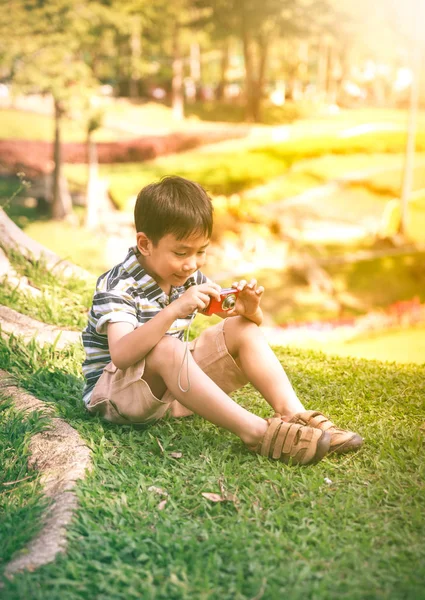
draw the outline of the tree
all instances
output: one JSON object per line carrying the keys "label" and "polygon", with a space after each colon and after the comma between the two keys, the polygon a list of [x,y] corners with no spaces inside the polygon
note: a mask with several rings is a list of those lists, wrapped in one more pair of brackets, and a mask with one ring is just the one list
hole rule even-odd
{"label": "tree", "polygon": [[95,80],[89,67],[83,58],[81,41],[87,33],[90,27],[89,14],[84,4],[70,3],[64,0],[16,0],[11,4],[13,11],[13,28],[9,23],[1,29],[4,58],[9,61],[13,86],[19,91],[49,94],[53,97],[55,126],[54,141],[54,159],[52,216],[56,219],[62,219],[69,215],[72,208],[65,180],[62,175],[61,138],[62,120],[75,104],[85,99],[95,84]]}
{"label": "tree", "polygon": [[260,120],[261,103],[267,76],[268,61],[272,45],[280,38],[288,38],[296,35],[301,36],[308,32],[315,15],[326,7],[326,0],[195,0],[197,6],[209,10],[209,20],[212,25],[214,34],[219,38],[230,36],[237,37],[241,43],[244,57],[245,77],[246,119],[252,121]]}

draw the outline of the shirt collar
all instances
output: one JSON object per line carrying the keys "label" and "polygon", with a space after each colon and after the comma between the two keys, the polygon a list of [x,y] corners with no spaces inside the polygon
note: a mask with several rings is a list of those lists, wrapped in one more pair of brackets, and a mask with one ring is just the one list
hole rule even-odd
{"label": "shirt collar", "polygon": [[196,284],[196,276],[197,272],[190,276],[183,286],[176,287],[172,286],[170,292],[170,299],[158,284],[154,278],[152,278],[140,264],[138,260],[140,252],[136,245],[129,248],[127,255],[123,262],[124,269],[138,282],[143,282],[143,291],[146,298],[157,301],[163,306],[176,299],[190,287]]}

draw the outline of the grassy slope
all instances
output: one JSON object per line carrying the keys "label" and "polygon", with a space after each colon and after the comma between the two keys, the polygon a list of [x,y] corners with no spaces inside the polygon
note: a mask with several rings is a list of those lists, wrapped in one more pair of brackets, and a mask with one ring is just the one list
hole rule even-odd
{"label": "grassy slope", "polygon": [[[81,378],[78,370],[82,352],[76,347],[60,354],[49,350],[25,349],[14,341],[8,348],[3,340],[0,344],[0,366],[15,372],[23,386],[57,405],[59,413],[81,432],[93,450],[94,470],[79,487],[80,509],[69,531],[68,554],[34,573],[25,573],[6,583],[2,596],[8,600],[24,598],[74,600],[78,598],[215,599],[243,600],[254,597],[303,599],[312,597],[325,599],[425,598],[425,575],[420,566],[425,560],[424,484],[425,470],[423,434],[418,428],[423,421],[425,369],[328,358],[320,354],[278,350],[278,354],[306,405],[329,412],[341,426],[350,426],[364,436],[367,444],[359,454],[345,457],[329,457],[313,468],[292,468],[249,454],[233,436],[197,418],[162,422],[145,430],[114,427],[89,418],[80,405]],[[254,390],[248,388],[235,395],[247,407],[264,416],[271,414]],[[200,495],[204,492],[220,492],[220,485],[238,497],[238,503],[212,504]],[[157,508],[163,497],[148,490],[152,484],[169,492],[164,510]],[[172,451],[183,452],[180,460],[170,457]]]}
{"label": "grassy slope", "polygon": [[0,394],[0,428],[3,433],[0,437],[0,537],[0,569],[10,560],[14,552],[22,548],[40,528],[40,517],[46,502],[42,499],[41,486],[37,471],[33,468],[28,467],[29,449],[29,443],[32,436],[47,426],[47,418],[36,412],[28,415],[13,409],[10,401],[4,394]]}

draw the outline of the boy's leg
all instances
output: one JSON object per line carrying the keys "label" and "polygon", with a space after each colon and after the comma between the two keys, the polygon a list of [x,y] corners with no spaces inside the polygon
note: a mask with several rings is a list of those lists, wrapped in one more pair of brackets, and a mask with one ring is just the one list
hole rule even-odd
{"label": "boy's leg", "polygon": [[[298,464],[311,464],[322,459],[329,449],[330,437],[326,432],[296,424],[285,423],[279,418],[265,420],[249,412],[232,400],[198,365],[189,352],[188,358],[189,388],[186,373],[186,364],[183,370],[184,345],[177,339],[165,336],[147,356],[143,378],[155,396],[160,398],[167,389],[167,394],[177,399],[182,405],[215,424],[231,431],[240,437],[245,444],[253,450],[267,456],[287,462],[291,459]],[[183,392],[178,383],[181,372],[181,386],[188,391]],[[233,361],[227,353],[228,358]]]}
{"label": "boy's leg", "polygon": [[228,351],[235,360],[250,381],[277,413],[289,417],[306,409],[298,398],[282,366],[258,326],[252,322],[242,317],[227,318],[224,324],[224,332],[225,340]]}
{"label": "boy's leg", "polygon": [[327,431],[331,436],[331,442],[330,451],[345,452],[359,449],[363,443],[361,436],[356,433],[338,428],[326,417],[318,411],[306,411],[296,394],[284,370],[258,326],[242,317],[233,317],[226,320],[224,324],[224,332],[227,349],[250,381],[273,408],[278,415],[282,415],[285,421],[296,423]]}
{"label": "boy's leg", "polygon": [[[156,397],[160,398],[166,390],[185,407],[215,424],[229,430],[237,435],[249,446],[254,446],[263,438],[267,428],[267,421],[243,408],[235,402],[207,376],[188,353],[190,388],[186,393],[181,391],[178,384],[179,373],[181,368],[184,355],[184,345],[178,340],[169,336],[165,336],[146,357],[146,364],[143,378],[149,386]],[[181,386],[187,390],[186,365],[181,371]]]}

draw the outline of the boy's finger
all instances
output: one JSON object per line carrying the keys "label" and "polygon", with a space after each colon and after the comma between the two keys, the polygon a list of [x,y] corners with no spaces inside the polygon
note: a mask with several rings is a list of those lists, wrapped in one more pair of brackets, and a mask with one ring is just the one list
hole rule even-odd
{"label": "boy's finger", "polygon": [[255,290],[255,291],[257,295],[261,295],[264,291],[264,287],[262,286],[261,286]]}
{"label": "boy's finger", "polygon": [[222,288],[218,289],[214,287],[215,288],[209,288],[209,294],[213,296],[218,300],[220,299],[220,293],[221,289]]}
{"label": "boy's finger", "polygon": [[251,279],[250,284],[249,282],[248,286],[250,289],[254,289],[257,283],[257,280],[255,279]]}
{"label": "boy's finger", "polygon": [[237,289],[241,290],[247,285],[247,281],[245,280],[241,280],[237,285]]}

